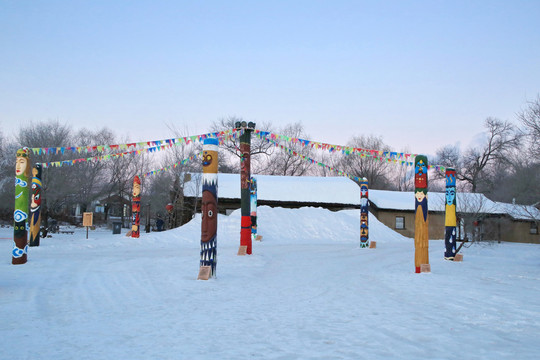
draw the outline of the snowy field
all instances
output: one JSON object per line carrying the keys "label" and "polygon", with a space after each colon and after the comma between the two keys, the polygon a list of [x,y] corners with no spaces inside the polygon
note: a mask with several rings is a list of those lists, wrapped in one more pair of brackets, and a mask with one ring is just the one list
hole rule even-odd
{"label": "snowy field", "polygon": [[377,241],[377,249],[359,249],[359,211],[331,212],[317,208],[287,209],[260,207],[259,212],[259,233],[264,236],[263,242],[254,242],[252,256],[236,256],[239,243],[240,213],[219,217],[217,279],[197,281],[199,262],[200,217],[176,230],[141,235],[139,240],[112,234],[111,230],[92,230],[87,241],[85,229],[78,229],[74,235],[55,235],[42,241],[40,248],[30,248],[28,264],[11,266],[12,229],[0,229],[0,359],[540,359],[540,249],[538,245],[505,243],[487,247],[475,246],[463,250],[464,263],[443,261],[443,241],[430,241],[431,274],[414,274],[414,241],[397,235],[370,216],[370,239]]}

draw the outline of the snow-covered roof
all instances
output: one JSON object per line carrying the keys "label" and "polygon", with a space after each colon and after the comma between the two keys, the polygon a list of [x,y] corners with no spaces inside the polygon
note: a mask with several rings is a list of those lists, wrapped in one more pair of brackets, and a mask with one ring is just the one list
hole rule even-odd
{"label": "snow-covered roof", "polygon": [[534,206],[528,205],[523,205],[507,203],[497,202],[497,205],[501,212],[505,213],[509,215],[513,218],[517,220],[540,220],[540,210]]}
{"label": "snow-covered roof", "polygon": [[[259,200],[291,202],[338,204],[360,206],[360,187],[350,179],[343,177],[280,176],[262,175],[255,175],[257,182],[257,195]],[[517,205],[494,202],[482,194],[476,193],[461,193],[457,192],[457,211],[463,213],[507,214],[516,219],[523,220],[540,219],[540,211],[532,206]],[[371,189],[368,193],[370,202],[380,209],[414,211],[414,193]],[[218,173],[218,198],[240,199],[240,175]],[[428,192],[428,207],[430,211],[445,212],[445,193],[437,192]],[[185,186],[185,196],[199,196],[201,188],[195,184],[200,180],[201,174],[192,174],[191,186]]]}
{"label": "snow-covered roof", "polygon": [[[257,182],[257,200],[321,203],[352,205],[360,205],[360,189],[358,185],[350,179],[343,177],[280,176],[262,175],[254,175]],[[240,199],[241,195],[240,182],[240,175],[219,173],[218,176],[218,198]],[[186,190],[185,195],[194,197],[193,190]],[[194,182],[200,174],[192,176]]]}
{"label": "snow-covered roof", "polygon": [[[369,201],[380,209],[397,210],[407,210],[414,211],[415,200],[413,192],[401,192],[381,190],[369,190]],[[505,212],[497,204],[486,197],[482,194],[476,193],[457,193],[457,200],[456,198],[457,207],[456,211],[466,213],[482,213],[501,214]],[[428,192],[428,209],[431,211],[445,211],[445,193],[435,192]]]}

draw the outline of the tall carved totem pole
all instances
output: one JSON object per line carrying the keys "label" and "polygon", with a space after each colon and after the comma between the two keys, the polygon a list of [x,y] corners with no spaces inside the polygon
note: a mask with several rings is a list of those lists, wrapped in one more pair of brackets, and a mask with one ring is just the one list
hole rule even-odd
{"label": "tall carved totem pole", "polygon": [[250,210],[251,224],[251,228],[252,240],[256,240],[257,238],[257,182],[255,178],[251,176],[250,187]]}
{"label": "tall carved totem pole", "polygon": [[218,197],[217,193],[218,187],[218,149],[219,141],[212,138],[210,139],[205,139],[203,145],[203,160],[202,197],[201,212],[202,216],[201,229],[201,241],[200,266],[206,266],[210,267],[210,277],[215,277],[216,273],[217,257],[217,236],[218,214]]}
{"label": "tall carved totem pole", "polygon": [[243,132],[240,137],[241,167],[241,223],[240,246],[246,246],[246,254],[251,255],[252,253],[251,224],[250,207],[250,168],[251,134],[255,128],[255,123],[251,122],[247,123],[244,121],[235,123],[236,128],[243,130]]}
{"label": "tall carved totem pole", "polygon": [[26,148],[19,149],[16,154],[16,167],[15,171],[16,175],[15,182],[15,199],[14,222],[14,247],[12,253],[12,264],[25,264],[27,260],[28,245],[27,240],[27,227],[28,213],[29,191],[28,181],[30,169],[29,149],[25,147]]}
{"label": "tall carved totem pole", "polygon": [[135,175],[133,184],[132,199],[132,229],[131,238],[140,238],[140,210],[141,181],[138,175]]}
{"label": "tall carved totem pole", "polygon": [[417,155],[415,158],[415,234],[414,238],[415,250],[415,273],[421,273],[421,265],[429,265],[429,252],[428,215],[428,199],[427,195],[428,187],[428,164],[427,157],[423,155]]}
{"label": "tall carved totem pole", "polygon": [[42,172],[42,164],[35,164],[32,170],[32,186],[31,184],[32,191],[30,207],[30,229],[29,246],[39,246],[40,244],[41,205],[41,194],[42,184],[41,180]]}
{"label": "tall carved totem pole", "polygon": [[369,214],[368,191],[368,180],[364,177],[360,182],[361,201],[361,205],[360,212],[361,213],[360,220],[360,247],[365,248],[369,247],[369,229],[368,218]]}
{"label": "tall carved totem pole", "polygon": [[447,260],[454,260],[456,253],[456,228],[457,224],[456,209],[457,202],[456,201],[457,196],[456,191],[456,173],[455,169],[449,168],[446,171],[446,193],[445,216],[445,251],[444,258]]}

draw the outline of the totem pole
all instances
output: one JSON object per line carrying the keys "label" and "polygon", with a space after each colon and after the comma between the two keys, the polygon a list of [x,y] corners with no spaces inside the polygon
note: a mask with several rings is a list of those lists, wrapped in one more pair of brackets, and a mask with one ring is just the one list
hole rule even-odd
{"label": "totem pole", "polygon": [[27,252],[28,250],[27,235],[28,204],[29,198],[28,181],[30,165],[29,156],[29,151],[27,147],[19,149],[16,154],[16,168],[15,191],[14,229],[14,246],[12,254],[12,264],[25,264],[27,261]]}
{"label": "totem pole", "polygon": [[360,247],[363,248],[369,247],[369,235],[368,218],[369,214],[368,195],[368,180],[364,177],[360,182],[361,201],[360,216]]}
{"label": "totem pole", "polygon": [[32,193],[30,207],[30,229],[29,246],[40,246],[40,235],[41,213],[40,209],[41,207],[41,194],[42,184],[41,180],[42,170],[42,164],[35,164],[32,170]]}
{"label": "totem pole", "polygon": [[[421,273],[421,265],[425,265],[429,269],[429,257],[428,250],[429,246],[428,229],[428,201],[427,197],[428,177],[427,171],[428,169],[428,164],[427,157],[423,155],[417,155],[415,158],[415,234],[414,238],[415,250],[415,273]],[[429,270],[425,270],[427,273]]]}
{"label": "totem pole", "polygon": [[201,229],[201,241],[200,266],[210,267],[210,277],[216,277],[217,253],[217,232],[218,210],[217,202],[218,200],[217,194],[218,184],[218,139],[211,138],[204,140],[203,147],[203,161],[202,195],[201,212],[202,216]]}
{"label": "totem pole", "polygon": [[251,176],[250,187],[250,198],[251,202],[250,206],[251,228],[252,241],[257,239],[257,182],[255,178]]}
{"label": "totem pole", "polygon": [[240,137],[241,167],[241,223],[240,246],[246,246],[246,254],[251,255],[252,253],[251,227],[250,206],[250,152],[251,134],[255,127],[255,123],[251,122],[247,124],[244,120],[243,122],[237,122],[235,125],[237,129],[242,129],[243,133]]}
{"label": "totem pole", "polygon": [[454,260],[456,253],[456,227],[457,223],[456,216],[456,173],[455,169],[449,168],[446,171],[446,194],[445,217],[445,251],[444,258],[447,260]]}
{"label": "totem pole", "polygon": [[141,185],[141,181],[139,176],[135,175],[133,183],[132,200],[132,229],[131,238],[139,238],[140,234],[140,203]]}

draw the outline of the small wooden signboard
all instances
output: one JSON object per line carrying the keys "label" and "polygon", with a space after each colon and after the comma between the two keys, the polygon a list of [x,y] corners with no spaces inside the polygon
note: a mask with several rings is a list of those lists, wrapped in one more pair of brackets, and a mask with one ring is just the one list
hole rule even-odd
{"label": "small wooden signboard", "polygon": [[263,239],[262,235],[257,235],[255,239],[257,241],[262,241],[262,237]]}
{"label": "small wooden signboard", "polygon": [[200,266],[200,268],[197,280],[209,280],[211,271],[211,266]]}
{"label": "small wooden signboard", "polygon": [[88,233],[89,227],[93,227],[93,213],[91,212],[84,212],[83,215],[83,226],[85,226],[87,231],[86,232],[86,239],[88,239]]}
{"label": "small wooden signboard", "polygon": [[91,212],[84,212],[83,215],[83,226],[88,227],[93,226],[93,213]]}
{"label": "small wooden signboard", "polygon": [[454,261],[463,261],[463,254],[456,254],[454,258]]}
{"label": "small wooden signboard", "polygon": [[247,246],[240,246],[238,252],[237,256],[245,256],[247,253]]}
{"label": "small wooden signboard", "polygon": [[369,249],[370,248],[374,248],[372,249],[376,248],[376,241],[370,241]]}
{"label": "small wooden signboard", "polygon": [[420,269],[422,274],[423,273],[429,273],[431,272],[430,265],[431,264],[421,264]]}

